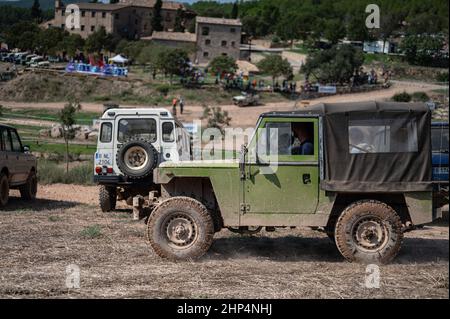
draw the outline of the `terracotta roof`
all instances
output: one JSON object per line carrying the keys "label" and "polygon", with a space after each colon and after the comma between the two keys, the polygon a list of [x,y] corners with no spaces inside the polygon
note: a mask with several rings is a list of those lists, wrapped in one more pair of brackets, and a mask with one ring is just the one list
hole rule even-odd
{"label": "terracotta roof", "polygon": [[196,34],[185,32],[176,32],[154,31],[151,37],[143,38],[141,39],[148,40],[168,40],[172,41],[189,42],[196,42]]}
{"label": "terracotta roof", "polygon": [[223,25],[242,26],[242,24],[240,20],[238,19],[231,19],[219,18],[203,17],[197,16],[196,18],[196,22],[199,23],[203,23],[214,24]]}
{"label": "terracotta roof", "polygon": [[[125,4],[144,7],[148,7],[153,8],[156,2],[156,0],[120,0],[120,4]],[[170,10],[185,9],[184,5],[180,3],[176,2],[168,1],[163,1],[162,8],[165,9]]]}
{"label": "terracotta roof", "polygon": [[74,3],[82,10],[90,10],[109,11],[113,11],[121,9],[129,6],[130,5],[122,4],[112,4],[94,3]]}

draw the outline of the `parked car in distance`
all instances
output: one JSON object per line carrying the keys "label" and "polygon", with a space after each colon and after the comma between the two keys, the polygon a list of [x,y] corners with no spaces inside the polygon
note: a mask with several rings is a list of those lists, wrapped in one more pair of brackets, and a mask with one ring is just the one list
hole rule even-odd
{"label": "parked car in distance", "polygon": [[233,99],[233,103],[238,106],[240,107],[247,106],[255,106],[259,104],[259,95],[251,93],[242,92],[242,94],[238,96],[234,96]]}
{"label": "parked car in distance", "polygon": [[19,189],[21,196],[24,200],[35,200],[37,191],[37,160],[30,152],[28,146],[23,146],[16,129],[12,127],[4,125],[0,125],[0,208],[4,207],[9,202],[9,189]]}
{"label": "parked car in distance", "polygon": [[21,60],[21,64],[23,65],[27,65],[28,62],[33,58],[37,56],[36,54],[28,54],[30,55],[22,56]]}
{"label": "parked car in distance", "polygon": [[27,66],[31,66],[31,64],[39,63],[40,62],[45,61],[43,57],[41,56],[36,56],[32,58],[28,61],[26,63]]}
{"label": "parked car in distance", "polygon": [[46,61],[41,61],[39,62],[35,62],[30,64],[30,67],[35,68],[49,68],[50,66],[50,62]]}
{"label": "parked car in distance", "polygon": [[22,64],[22,63],[26,58],[29,54],[28,52],[21,52],[13,55],[12,58],[11,62],[17,64]]}
{"label": "parked car in distance", "polygon": [[62,58],[61,58],[58,56],[48,56],[48,59],[47,60],[52,63],[56,63],[63,62]]}

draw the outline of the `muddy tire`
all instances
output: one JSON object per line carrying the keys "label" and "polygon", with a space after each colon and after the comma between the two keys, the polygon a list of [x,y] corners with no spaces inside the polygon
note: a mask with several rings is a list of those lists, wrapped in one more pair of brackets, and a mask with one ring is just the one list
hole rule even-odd
{"label": "muddy tire", "polygon": [[22,199],[29,201],[35,200],[36,199],[37,189],[37,185],[38,185],[36,173],[33,170],[29,175],[26,184],[20,187],[19,189],[21,196]]}
{"label": "muddy tire", "polygon": [[397,254],[401,247],[403,236],[401,220],[395,210],[386,204],[375,200],[363,200],[352,204],[345,209],[339,217],[335,227],[335,241],[338,249],[344,258],[351,262],[372,263],[389,263]]}
{"label": "muddy tire", "polygon": [[138,139],[131,139],[125,142],[118,151],[116,157],[116,163],[122,173],[129,178],[134,179],[141,179],[150,175],[157,164],[158,160],[158,153],[151,143],[143,139]]}
{"label": "muddy tire", "polygon": [[99,191],[99,202],[102,212],[110,212],[116,209],[117,196],[116,187],[107,186],[101,185]]}
{"label": "muddy tire", "polygon": [[1,173],[0,176],[0,208],[1,208],[7,205],[9,198],[9,181],[7,175],[6,175],[3,173]]}
{"label": "muddy tire", "polygon": [[147,236],[148,242],[158,256],[172,260],[188,260],[197,259],[204,255],[209,249],[213,241],[214,231],[214,226],[213,219],[204,205],[197,200],[187,197],[173,197],[163,202],[154,209],[150,216],[148,221]]}

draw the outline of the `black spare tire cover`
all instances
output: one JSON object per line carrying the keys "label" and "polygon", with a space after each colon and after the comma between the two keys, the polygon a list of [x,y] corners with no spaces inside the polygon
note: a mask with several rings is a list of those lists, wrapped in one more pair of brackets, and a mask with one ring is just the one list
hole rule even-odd
{"label": "black spare tire cover", "polygon": [[158,160],[158,153],[151,143],[143,139],[137,139],[136,138],[125,141],[121,147],[117,152],[116,157],[116,161],[117,165],[123,174],[128,177],[134,179],[138,179],[146,177],[150,175],[157,164]]}

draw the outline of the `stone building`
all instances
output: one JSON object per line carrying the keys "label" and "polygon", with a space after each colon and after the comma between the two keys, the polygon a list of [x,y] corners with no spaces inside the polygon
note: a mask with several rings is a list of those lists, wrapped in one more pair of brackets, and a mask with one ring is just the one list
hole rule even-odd
{"label": "stone building", "polygon": [[242,23],[237,19],[209,18],[211,17],[196,17],[196,44],[197,50],[196,57],[197,63],[202,64],[208,63],[214,58],[220,55],[226,55],[238,60],[240,56],[241,33]]}
{"label": "stone building", "polygon": [[[80,21],[79,26],[68,26],[66,20],[67,16],[75,12],[75,9],[67,8],[61,0],[55,0],[55,18],[42,24],[45,27],[57,27],[64,28],[72,33],[79,34],[85,39],[96,30],[103,26],[107,32],[117,34],[132,39],[148,36],[152,35],[151,21],[153,13],[153,8],[156,0],[122,0],[118,3],[113,4],[93,3],[77,3],[75,4],[79,10]],[[163,28],[167,31],[174,28],[176,15],[178,10],[182,12],[185,26],[195,17],[195,13],[187,9],[183,4],[167,1],[163,1],[161,12]]]}
{"label": "stone building", "polygon": [[182,47],[191,46],[195,49],[196,41],[196,34],[192,33],[184,32],[172,32],[162,31],[160,32],[154,31],[151,37],[145,37],[141,40],[150,40],[156,44],[163,45],[171,47]]}

